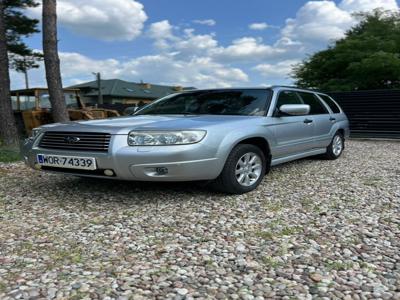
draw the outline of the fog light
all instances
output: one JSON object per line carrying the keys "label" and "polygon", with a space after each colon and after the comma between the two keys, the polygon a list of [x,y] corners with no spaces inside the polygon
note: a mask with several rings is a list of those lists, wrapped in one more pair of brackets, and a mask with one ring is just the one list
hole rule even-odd
{"label": "fog light", "polygon": [[164,175],[168,174],[168,168],[164,167],[157,167],[155,170],[158,176],[159,175]]}
{"label": "fog light", "polygon": [[111,170],[109,169],[105,169],[107,170],[104,170],[104,174],[107,176],[113,176],[114,174],[115,173]]}

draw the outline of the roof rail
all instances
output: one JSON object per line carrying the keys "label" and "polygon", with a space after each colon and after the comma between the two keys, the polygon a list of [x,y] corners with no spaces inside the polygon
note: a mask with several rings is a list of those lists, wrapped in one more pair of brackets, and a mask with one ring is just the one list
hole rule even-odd
{"label": "roof rail", "polygon": [[284,85],[273,85],[271,86],[270,87],[270,88],[281,87],[286,88],[290,88],[302,90],[307,90],[317,92],[322,92],[318,89],[314,88],[304,88],[296,86]]}

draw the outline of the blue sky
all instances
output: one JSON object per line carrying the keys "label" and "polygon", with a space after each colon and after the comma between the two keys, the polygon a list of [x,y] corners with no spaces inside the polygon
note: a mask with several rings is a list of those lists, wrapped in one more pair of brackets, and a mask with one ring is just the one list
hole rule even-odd
{"label": "blue sky", "polygon": [[[59,48],[64,86],[92,79],[91,72],[101,71],[103,78],[119,78],[124,80],[202,87],[237,86],[256,86],[274,84],[291,84],[289,74],[293,65],[299,62],[309,54],[324,48],[334,40],[342,37],[345,31],[357,22],[351,14],[356,11],[367,11],[379,7],[387,9],[399,9],[396,0],[341,0],[333,1],[323,0],[311,1],[289,0],[272,1],[260,0],[205,0],[199,1],[171,0],[58,0],[59,34]],[[30,72],[31,86],[45,86],[43,68]],[[27,39],[27,43],[35,49],[41,50],[41,36],[38,34]],[[12,88],[23,87],[23,76],[12,71]],[[32,16],[40,18],[41,6],[28,12]]]}

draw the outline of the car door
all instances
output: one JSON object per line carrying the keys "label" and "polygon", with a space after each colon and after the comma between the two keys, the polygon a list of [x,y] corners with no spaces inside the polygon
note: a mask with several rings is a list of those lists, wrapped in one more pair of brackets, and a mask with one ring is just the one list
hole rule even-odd
{"label": "car door", "polygon": [[310,105],[310,114],[313,118],[314,124],[313,131],[314,129],[313,137],[314,135],[314,148],[324,148],[328,146],[331,141],[331,138],[330,134],[332,126],[332,121],[331,116],[327,108],[315,94],[310,92],[298,92],[304,103]]}
{"label": "car door", "polygon": [[283,115],[279,113],[279,107],[285,104],[303,104],[301,98],[297,95],[296,91],[288,90],[283,90],[278,93],[275,102],[275,106],[274,113],[271,119],[272,121],[272,130],[274,133],[276,145],[274,156],[276,158],[284,157],[304,152],[313,148],[313,132],[314,124],[312,116],[307,115],[303,116],[295,116]]}

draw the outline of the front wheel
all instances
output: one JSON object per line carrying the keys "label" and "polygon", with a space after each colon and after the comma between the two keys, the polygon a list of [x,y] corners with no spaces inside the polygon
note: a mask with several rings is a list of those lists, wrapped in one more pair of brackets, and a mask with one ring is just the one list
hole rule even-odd
{"label": "front wheel", "polygon": [[339,132],[337,132],[334,136],[331,142],[327,148],[327,151],[324,156],[325,158],[330,160],[334,160],[340,157],[343,151],[345,146],[344,142],[344,136]]}
{"label": "front wheel", "polygon": [[214,182],[214,187],[223,192],[234,194],[240,194],[252,191],[260,184],[266,172],[266,161],[264,153],[256,146],[248,144],[239,144],[231,152],[226,162],[223,170],[219,176]]}

